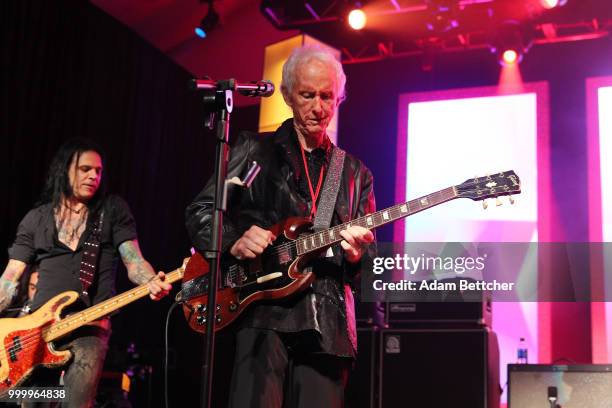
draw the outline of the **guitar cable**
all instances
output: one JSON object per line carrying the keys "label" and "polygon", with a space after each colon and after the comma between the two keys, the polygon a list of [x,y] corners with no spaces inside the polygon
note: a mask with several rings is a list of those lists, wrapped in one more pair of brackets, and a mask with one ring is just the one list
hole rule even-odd
{"label": "guitar cable", "polygon": [[174,302],[169,309],[166,317],[165,332],[165,347],[164,370],[164,394],[165,408],[169,408],[169,389],[168,385],[169,355],[169,328],[170,318],[172,313],[176,307],[181,305],[180,303]]}

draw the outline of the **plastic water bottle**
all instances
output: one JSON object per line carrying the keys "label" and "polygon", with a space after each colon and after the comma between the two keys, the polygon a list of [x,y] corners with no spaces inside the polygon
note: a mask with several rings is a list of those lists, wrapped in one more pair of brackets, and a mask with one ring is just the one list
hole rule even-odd
{"label": "plastic water bottle", "polygon": [[521,336],[517,349],[517,364],[528,364],[528,349],[527,344],[524,338],[522,337]]}

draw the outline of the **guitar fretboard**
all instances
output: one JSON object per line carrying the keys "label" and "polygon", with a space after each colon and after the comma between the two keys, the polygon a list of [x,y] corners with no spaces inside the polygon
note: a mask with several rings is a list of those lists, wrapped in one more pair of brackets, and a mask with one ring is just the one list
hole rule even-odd
{"label": "guitar fretboard", "polygon": [[[57,322],[52,324],[43,330],[42,336],[46,342],[51,341],[60,337],[88,323],[107,315],[124,306],[149,294],[148,284],[143,284],[121,294],[86,309],[78,313],[69,316]],[[165,282],[172,283],[182,278],[184,270],[184,265],[170,273],[166,274]]]}
{"label": "guitar fretboard", "polygon": [[450,187],[431,194],[372,213],[353,220],[349,222],[338,225],[326,230],[307,235],[296,240],[297,254],[301,255],[324,248],[341,241],[340,231],[356,225],[361,226],[367,229],[373,229],[451,200],[458,197],[457,192],[455,187]]}

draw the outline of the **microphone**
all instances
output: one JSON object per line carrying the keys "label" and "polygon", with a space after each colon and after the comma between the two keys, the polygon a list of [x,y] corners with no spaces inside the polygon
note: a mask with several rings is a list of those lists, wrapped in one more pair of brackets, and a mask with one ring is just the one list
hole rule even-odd
{"label": "microphone", "polygon": [[268,97],[272,95],[275,91],[275,87],[273,83],[269,80],[263,80],[259,81],[254,81],[250,83],[242,84],[236,84],[236,88],[240,94],[251,97]]}
{"label": "microphone", "polygon": [[[270,80],[264,80],[248,82],[239,82],[234,80],[230,80],[234,91],[238,91],[240,94],[251,97],[269,97],[275,92],[275,86]],[[193,79],[191,82],[192,89],[197,90],[217,90],[218,86],[217,82],[209,79]]]}

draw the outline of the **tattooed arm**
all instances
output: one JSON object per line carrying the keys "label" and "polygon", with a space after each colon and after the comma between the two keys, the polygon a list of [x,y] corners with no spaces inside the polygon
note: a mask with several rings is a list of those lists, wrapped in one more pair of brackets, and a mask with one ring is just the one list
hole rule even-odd
{"label": "tattooed arm", "polygon": [[150,263],[145,260],[139,248],[138,241],[134,239],[123,242],[119,247],[119,252],[128,272],[128,277],[134,284],[139,285],[148,284],[151,299],[158,300],[167,295],[171,289],[171,284],[164,282],[165,275],[162,271],[156,275]]}
{"label": "tattooed arm", "polygon": [[10,259],[7,266],[4,271],[4,272],[0,278],[0,312],[7,308],[17,292],[18,282],[27,265],[21,261]]}

